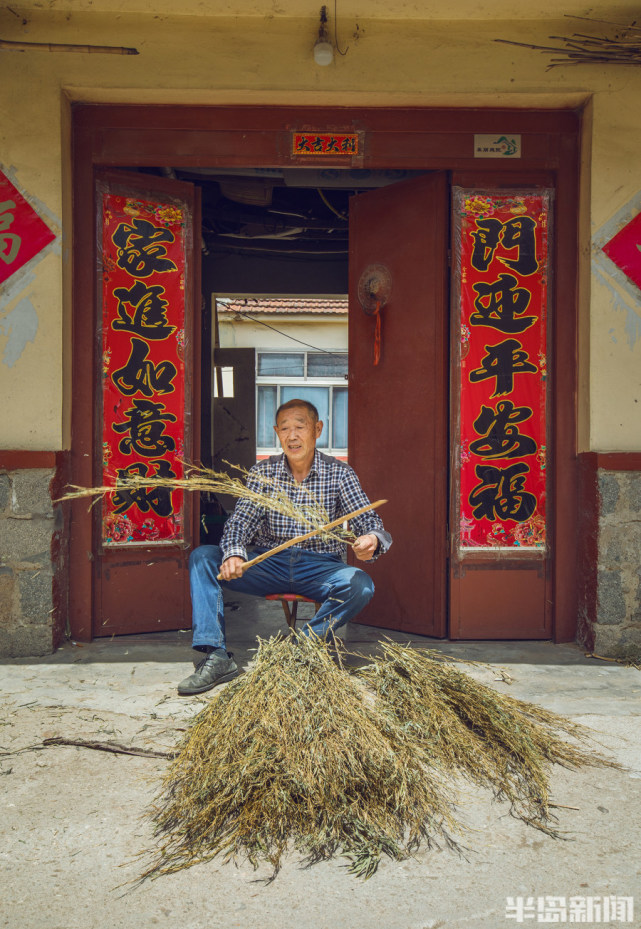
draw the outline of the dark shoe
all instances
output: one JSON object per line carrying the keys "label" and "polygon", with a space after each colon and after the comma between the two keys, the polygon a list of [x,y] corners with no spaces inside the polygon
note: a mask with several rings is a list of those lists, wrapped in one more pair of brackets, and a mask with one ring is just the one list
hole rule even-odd
{"label": "dark shoe", "polygon": [[201,660],[192,674],[180,682],[177,689],[179,695],[196,695],[207,691],[220,684],[237,676],[238,668],[230,652],[225,660],[214,653],[210,653]]}

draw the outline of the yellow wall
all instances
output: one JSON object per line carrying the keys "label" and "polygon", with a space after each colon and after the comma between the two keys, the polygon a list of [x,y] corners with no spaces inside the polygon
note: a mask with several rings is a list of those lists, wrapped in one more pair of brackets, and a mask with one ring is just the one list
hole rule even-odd
{"label": "yellow wall", "polygon": [[[307,346],[300,344],[301,341],[326,351],[347,351],[348,330],[346,317],[327,316],[320,319],[316,316],[308,315],[299,317],[271,314],[259,317],[257,321],[229,318],[221,314],[220,321],[220,342],[221,348],[253,347],[262,350],[295,352],[306,350]],[[277,331],[270,330],[260,325],[260,320],[264,320]],[[300,342],[292,341],[287,335]]]}
{"label": "yellow wall", "polygon": [[[9,40],[136,46],[139,56],[0,50],[0,167],[10,172],[21,189],[60,223],[70,191],[61,179],[69,172],[64,119],[66,100],[209,103],[236,102],[353,104],[406,103],[425,105],[578,105],[593,95],[592,152],[585,179],[591,186],[585,227],[595,232],[641,189],[641,109],[641,68],[585,66],[545,70],[549,58],[540,52],[494,43],[496,37],[548,44],[549,35],[605,29],[567,20],[554,22],[371,20],[342,17],[338,36],[349,52],[325,69],[314,65],[311,52],[317,26],[315,6],[307,19],[293,19],[278,15],[224,18],[33,11],[28,3],[0,11],[0,35]],[[62,303],[70,299],[60,257],[53,252],[37,265],[34,280],[16,292],[0,295],[0,322],[25,295],[32,301],[39,320],[37,333],[11,368],[0,359],[0,443],[4,448],[55,449],[68,446],[65,421],[69,384],[62,385],[63,356],[70,346]],[[597,450],[641,450],[641,345],[625,336],[627,314],[641,314],[639,298],[594,279],[585,288],[582,338],[584,446]],[[0,357],[8,338],[0,333]],[[64,261],[68,262],[68,242],[63,243]],[[582,253],[590,260],[587,240]]]}

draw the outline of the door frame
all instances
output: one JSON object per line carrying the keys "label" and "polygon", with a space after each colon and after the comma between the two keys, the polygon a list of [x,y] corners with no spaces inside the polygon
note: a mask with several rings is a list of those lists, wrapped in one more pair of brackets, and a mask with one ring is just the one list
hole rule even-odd
{"label": "door frame", "polygon": [[[555,501],[550,515],[552,616],[553,639],[558,642],[575,640],[580,582],[576,540],[579,517],[577,441],[578,353],[578,293],[581,109],[380,107],[125,105],[76,103],[71,108],[72,287],[71,482],[87,486],[91,485],[95,403],[94,392],[93,313],[87,311],[95,295],[94,224],[94,172],[99,168],[131,168],[149,166],[220,167],[310,166],[308,157],[292,154],[291,131],[358,132],[361,151],[349,158],[316,156],[313,166],[450,171],[460,175],[471,172],[489,186],[529,172],[550,172],[556,181],[553,305],[563,310],[555,314],[551,346],[554,390],[550,409],[555,447],[550,469]],[[70,629],[73,637],[83,641],[91,638],[92,574],[92,528],[84,500],[72,505],[70,545]],[[474,158],[474,134],[521,134],[522,158],[510,160]]]}

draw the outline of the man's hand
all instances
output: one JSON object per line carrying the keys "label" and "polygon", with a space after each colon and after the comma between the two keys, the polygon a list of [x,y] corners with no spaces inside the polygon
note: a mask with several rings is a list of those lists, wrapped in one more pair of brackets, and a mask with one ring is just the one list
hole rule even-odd
{"label": "man's hand", "polygon": [[245,563],[245,559],[237,556],[232,556],[223,562],[220,569],[220,573],[223,580],[228,581],[242,577],[243,573],[243,566]]}
{"label": "man's hand", "polygon": [[379,544],[379,540],[377,536],[373,534],[367,534],[357,538],[352,545],[352,549],[359,560],[367,561],[373,558]]}

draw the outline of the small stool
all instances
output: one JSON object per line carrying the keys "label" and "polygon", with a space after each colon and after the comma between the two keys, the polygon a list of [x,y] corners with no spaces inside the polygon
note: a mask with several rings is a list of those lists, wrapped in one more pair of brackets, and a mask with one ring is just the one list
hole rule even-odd
{"label": "small stool", "polygon": [[288,626],[293,631],[295,631],[298,603],[303,602],[314,603],[317,611],[322,603],[300,595],[288,593],[283,594],[274,594],[265,596],[265,600],[276,601],[280,601],[283,609]]}

